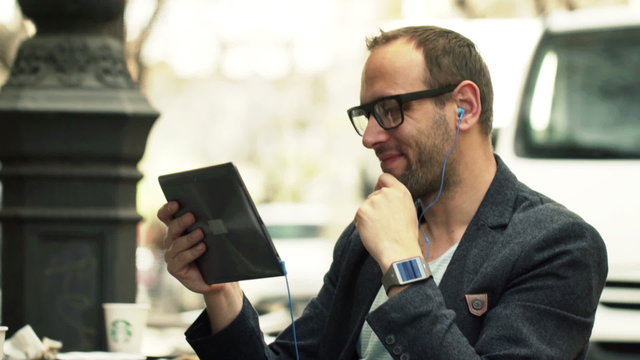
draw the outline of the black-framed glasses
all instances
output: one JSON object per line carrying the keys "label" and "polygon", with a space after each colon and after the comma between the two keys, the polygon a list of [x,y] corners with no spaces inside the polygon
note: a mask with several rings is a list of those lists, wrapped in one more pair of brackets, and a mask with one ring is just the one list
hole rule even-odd
{"label": "black-framed glasses", "polygon": [[436,97],[453,91],[458,85],[449,85],[449,86],[384,97],[369,103],[353,107],[347,110],[348,115],[354,128],[359,135],[363,136],[368,124],[370,115],[373,114],[377,122],[383,129],[388,130],[398,127],[404,122],[404,104],[420,99]]}

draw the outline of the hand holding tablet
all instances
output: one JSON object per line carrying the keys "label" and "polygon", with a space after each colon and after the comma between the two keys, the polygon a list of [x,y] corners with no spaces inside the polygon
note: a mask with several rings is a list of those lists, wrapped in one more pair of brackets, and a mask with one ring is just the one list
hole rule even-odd
{"label": "hand holding tablet", "polygon": [[212,284],[284,275],[279,256],[235,165],[230,162],[218,165],[163,175],[158,178],[159,182],[167,201],[176,201],[181,205],[176,217],[188,212],[192,213],[196,219],[196,223],[186,230],[190,232],[198,228],[202,229],[207,251],[195,261],[206,284]]}

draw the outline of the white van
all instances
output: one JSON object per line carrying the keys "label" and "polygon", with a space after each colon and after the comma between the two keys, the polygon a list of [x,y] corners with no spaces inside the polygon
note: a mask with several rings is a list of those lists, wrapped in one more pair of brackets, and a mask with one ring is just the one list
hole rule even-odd
{"label": "white van", "polygon": [[522,182],[563,204],[597,228],[607,244],[609,275],[597,312],[588,359],[640,359],[640,8],[625,7],[619,8],[601,8],[553,14],[546,19],[545,29],[533,55],[514,122],[501,129],[496,141],[496,151]]}

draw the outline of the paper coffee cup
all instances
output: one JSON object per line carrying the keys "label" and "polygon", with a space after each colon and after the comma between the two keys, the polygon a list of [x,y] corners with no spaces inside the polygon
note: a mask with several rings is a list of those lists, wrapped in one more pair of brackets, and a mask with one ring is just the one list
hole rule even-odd
{"label": "paper coffee cup", "polygon": [[149,304],[125,303],[104,303],[103,306],[105,318],[106,333],[109,352],[119,352],[137,354],[141,353],[143,333],[146,327],[149,308]]}
{"label": "paper coffee cup", "polygon": [[4,344],[6,333],[8,329],[8,327],[4,326],[0,326],[0,358],[1,360],[4,356]]}

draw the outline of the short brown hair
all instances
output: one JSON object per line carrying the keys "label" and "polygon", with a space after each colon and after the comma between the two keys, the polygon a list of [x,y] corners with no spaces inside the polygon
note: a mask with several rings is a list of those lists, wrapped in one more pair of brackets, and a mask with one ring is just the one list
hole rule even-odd
{"label": "short brown hair", "polygon": [[[456,84],[464,80],[471,80],[479,87],[482,109],[480,117],[480,123],[483,130],[487,135],[492,132],[493,102],[493,89],[489,71],[485,63],[471,40],[454,31],[434,26],[411,26],[388,31],[382,31],[379,35],[367,39],[366,44],[369,52],[380,46],[402,38],[412,41],[422,51],[427,66],[425,83],[427,87],[433,88]],[[445,103],[442,99],[440,104]]]}

